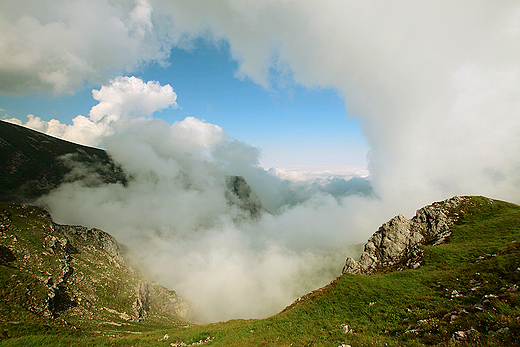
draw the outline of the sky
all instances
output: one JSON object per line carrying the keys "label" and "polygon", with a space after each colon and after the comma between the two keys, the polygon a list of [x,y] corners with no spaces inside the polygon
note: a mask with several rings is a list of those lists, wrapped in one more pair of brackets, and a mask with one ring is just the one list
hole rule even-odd
{"label": "sky", "polygon": [[[0,104],[2,119],[76,142],[104,148],[133,178],[128,186],[66,183],[35,203],[48,208],[57,222],[105,229],[143,258],[150,276],[205,309],[199,314],[203,321],[269,316],[299,296],[328,282],[340,273],[341,263],[383,223],[399,213],[411,218],[419,207],[457,195],[480,195],[520,203],[520,4],[516,1],[452,1],[236,0],[71,0],[1,2],[0,7]],[[231,175],[243,175],[265,209],[258,219],[226,201],[226,179]],[[91,183],[94,179],[90,168],[78,167],[73,171]]]}
{"label": "sky", "polygon": [[[220,126],[231,136],[261,149],[260,165],[267,169],[272,167],[307,172],[327,171],[332,175],[348,175],[354,172],[366,173],[366,158],[368,147],[357,119],[349,118],[346,113],[344,101],[333,88],[319,87],[308,89],[291,81],[276,81],[269,87],[258,85],[247,77],[236,78],[237,64],[231,57],[228,44],[199,39],[189,48],[172,48],[168,58],[163,64],[151,63],[143,66],[128,74],[144,81],[156,81],[163,85],[170,84],[177,95],[177,107],[164,109],[154,113],[153,117],[163,119],[170,124],[188,117],[195,117]],[[47,122],[54,118],[69,125],[76,115],[86,115],[97,102],[92,97],[92,90],[101,88],[99,84],[87,83],[73,94],[57,94],[51,91],[33,91],[19,95],[1,95],[0,100],[3,119],[16,118],[25,121],[27,114],[32,114]]]}

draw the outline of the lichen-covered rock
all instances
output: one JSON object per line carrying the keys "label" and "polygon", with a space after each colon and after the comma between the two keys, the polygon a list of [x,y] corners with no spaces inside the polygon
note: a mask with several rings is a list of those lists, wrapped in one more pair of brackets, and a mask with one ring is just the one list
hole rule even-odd
{"label": "lichen-covered rock", "polygon": [[361,274],[371,274],[382,268],[389,267],[399,264],[414,269],[420,266],[423,253],[419,246],[430,244],[437,245],[444,242],[451,234],[451,227],[459,217],[457,210],[466,198],[457,196],[419,209],[411,220],[401,215],[398,215],[382,225],[369,239],[359,260],[355,261],[352,257],[347,258],[342,273]]}

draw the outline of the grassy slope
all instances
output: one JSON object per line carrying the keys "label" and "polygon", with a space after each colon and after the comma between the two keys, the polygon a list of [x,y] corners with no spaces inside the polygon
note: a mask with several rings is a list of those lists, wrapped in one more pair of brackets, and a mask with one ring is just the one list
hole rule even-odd
{"label": "grassy slope", "polygon": [[99,182],[118,182],[125,183],[126,179],[120,168],[115,165],[107,153],[102,150],[77,144],[63,140],[20,126],[2,121],[0,121],[0,169],[0,202],[26,202],[31,201],[45,194],[63,182],[78,179],[85,175],[95,176]]}
{"label": "grassy slope", "polygon": [[[185,324],[173,313],[165,307],[178,297],[175,293],[153,283],[148,286],[152,294],[150,314],[144,322],[137,322],[133,304],[137,299],[136,289],[139,284],[148,281],[122,261],[79,237],[67,236],[73,251],[67,250],[59,243],[53,251],[46,244],[46,238],[54,237],[64,241],[64,236],[53,229],[46,211],[30,206],[0,203],[0,307],[0,340],[8,338],[44,333],[49,335],[49,345],[54,345],[57,335],[76,339],[94,335],[119,336],[142,331],[152,331],[170,326]],[[54,318],[50,318],[45,303],[50,289],[43,283],[52,276],[54,283],[62,276],[65,262],[74,268],[73,272],[66,282],[59,286],[59,291],[56,297]],[[133,317],[122,317],[122,312]],[[37,342],[41,337],[33,337]]]}
{"label": "grassy slope", "polygon": [[[468,340],[457,345],[512,346],[520,344],[520,294],[510,289],[520,281],[520,206],[478,197],[472,199],[448,243],[433,247],[425,247],[425,264],[416,270],[393,271],[370,276],[345,274],[327,286],[311,293],[273,317],[261,320],[238,320],[186,328],[176,327],[115,339],[92,337],[83,338],[63,335],[58,338],[47,333],[2,341],[5,346],[55,345],[70,346],[104,345],[109,346],[167,346],[181,341],[188,344],[211,337],[210,346],[339,346],[344,343],[353,346],[402,346],[449,345],[453,332],[473,329]],[[452,322],[450,312],[464,310],[468,312]],[[347,324],[356,332],[352,334],[342,333],[341,324]],[[483,302],[483,295],[497,295]],[[167,333],[170,339],[159,341]],[[474,308],[482,303],[482,310]]]}

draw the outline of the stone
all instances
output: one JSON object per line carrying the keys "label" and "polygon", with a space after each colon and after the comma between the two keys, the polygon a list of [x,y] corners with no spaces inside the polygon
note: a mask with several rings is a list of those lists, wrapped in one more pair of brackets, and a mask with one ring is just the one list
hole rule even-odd
{"label": "stone", "polygon": [[257,196],[252,190],[250,186],[242,176],[229,176],[226,180],[226,185],[227,189],[226,193],[226,197],[229,203],[237,206],[243,210],[249,212],[251,217],[256,218],[260,216],[263,209],[262,205],[259,198]]}
{"label": "stone", "polygon": [[342,329],[342,333],[345,334],[353,334],[354,332],[355,331],[351,329],[350,330],[349,325],[345,324],[342,324],[341,327]]}
{"label": "stone", "polygon": [[382,225],[368,240],[358,261],[348,257],[341,273],[360,274],[372,274],[383,268],[389,267],[399,264],[412,269],[420,267],[424,253],[420,247],[422,245],[437,245],[443,243],[451,234],[451,226],[458,220],[459,215],[451,212],[464,202],[466,198],[456,197],[421,208],[412,219],[408,219],[402,215],[398,215]]}
{"label": "stone", "polygon": [[140,282],[136,290],[137,298],[133,305],[134,310],[136,314],[137,321],[141,321],[145,319],[148,315],[149,307],[149,290],[148,283],[144,282]]}
{"label": "stone", "polygon": [[453,333],[451,340],[455,342],[460,341],[467,341],[475,331],[473,328],[465,331],[457,331]]}

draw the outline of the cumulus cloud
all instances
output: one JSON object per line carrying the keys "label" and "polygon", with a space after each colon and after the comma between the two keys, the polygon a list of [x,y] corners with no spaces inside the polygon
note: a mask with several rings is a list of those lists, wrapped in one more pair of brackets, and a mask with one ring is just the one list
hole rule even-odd
{"label": "cumulus cloud", "polygon": [[155,112],[170,107],[177,107],[176,100],[177,96],[170,85],[161,86],[158,82],[152,81],[145,83],[140,78],[119,76],[110,81],[109,85],[102,86],[99,90],[92,90],[93,98],[100,102],[92,108],[88,117],[79,115],[72,119],[72,125],[64,124],[54,118],[47,122],[36,116],[29,114],[26,124],[20,120],[13,118],[7,120],[53,136],[62,138],[74,142],[91,146],[99,146],[104,137],[123,130],[150,116]]}
{"label": "cumulus cloud", "polygon": [[268,87],[280,74],[308,87],[325,86],[335,87],[345,99],[348,115],[362,118],[362,127],[370,147],[369,166],[371,179],[380,196],[395,204],[395,208],[411,211],[412,207],[455,194],[483,194],[518,202],[520,166],[519,146],[520,34],[518,23],[520,7],[516,1],[439,3],[435,1],[395,1],[384,3],[369,1],[283,1],[227,1],[211,4],[197,0],[189,2],[156,0],[153,4],[171,14],[177,30],[192,36],[212,34],[216,40],[227,40],[239,67],[237,73]]}
{"label": "cumulus cloud", "polygon": [[168,35],[159,34],[163,30],[154,23],[154,11],[148,0],[122,1],[108,1],[104,0],[86,1],[76,0],[72,1],[56,0],[42,2],[27,0],[12,2],[5,1],[0,4],[0,87],[0,93],[18,94],[29,91],[42,90],[60,94],[74,92],[86,82],[104,83],[115,72],[131,72],[141,65],[154,61],[163,63],[168,56],[171,45],[171,40]]}

